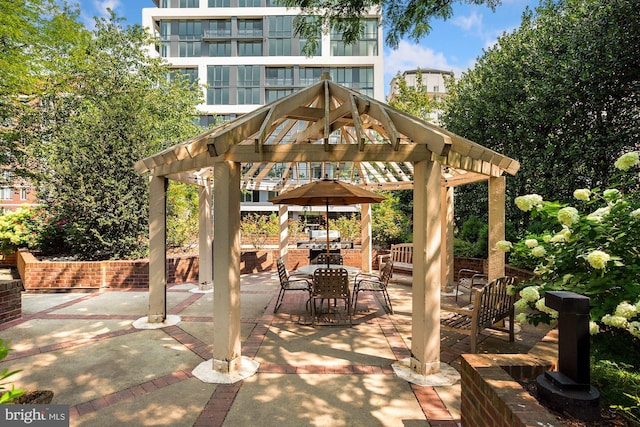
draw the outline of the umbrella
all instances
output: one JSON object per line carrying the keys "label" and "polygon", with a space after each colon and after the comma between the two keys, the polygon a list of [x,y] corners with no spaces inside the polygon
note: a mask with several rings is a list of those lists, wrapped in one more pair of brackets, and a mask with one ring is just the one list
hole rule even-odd
{"label": "umbrella", "polygon": [[329,205],[344,205],[378,203],[385,199],[385,197],[353,185],[336,180],[326,178],[302,186],[269,199],[269,201],[275,204],[289,204],[305,206],[316,206],[325,205],[327,214],[327,254],[329,254],[329,245],[330,243],[328,221],[329,215]]}

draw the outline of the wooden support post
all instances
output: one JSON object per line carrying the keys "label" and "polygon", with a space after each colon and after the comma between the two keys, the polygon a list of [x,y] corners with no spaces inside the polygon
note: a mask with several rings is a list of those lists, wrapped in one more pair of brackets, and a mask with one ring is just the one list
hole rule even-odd
{"label": "wooden support post", "polygon": [[489,221],[488,227],[489,231],[488,236],[488,269],[487,273],[489,282],[505,275],[505,254],[496,248],[496,243],[505,239],[505,202],[506,180],[504,176],[499,177],[493,177],[489,179],[488,184],[488,207],[489,213],[488,217]]}
{"label": "wooden support post", "polygon": [[289,216],[288,215],[288,206],[283,204],[279,206],[279,221],[280,226],[279,239],[279,255],[284,261],[286,266],[288,255],[289,234],[288,223]]}
{"label": "wooden support post", "polygon": [[442,224],[441,267],[441,290],[452,287],[454,279],[454,250],[453,246],[454,236],[454,191],[453,187],[441,187],[441,194]]}
{"label": "wooden support post", "polygon": [[150,249],[149,254],[149,302],[148,323],[162,323],[166,318],[167,311],[166,306],[166,287],[167,283],[166,266],[166,197],[167,181],[166,177],[151,176],[149,184],[149,245]]}
{"label": "wooden support post", "polygon": [[371,212],[372,212],[371,204],[362,204],[361,207],[361,269],[365,272],[371,272],[372,266],[372,216]]}
{"label": "wooden support post", "polygon": [[214,306],[215,320],[213,330],[213,370],[222,373],[231,373],[239,370],[241,362],[240,322],[240,174],[241,169],[240,163],[226,162],[217,162],[214,166],[214,212],[215,216],[214,227]]}
{"label": "wooden support post", "polygon": [[441,206],[440,163],[432,161],[421,161],[414,163],[414,194],[413,229],[414,241],[413,264],[412,333],[412,343],[410,365],[415,372],[421,375],[429,375],[439,372],[440,366],[440,282],[442,213]]}
{"label": "wooden support post", "polygon": [[205,179],[205,185],[199,188],[199,282],[201,286],[207,286],[212,284],[213,280],[213,270],[212,265],[213,261],[212,252],[212,197],[210,183],[209,179]]}

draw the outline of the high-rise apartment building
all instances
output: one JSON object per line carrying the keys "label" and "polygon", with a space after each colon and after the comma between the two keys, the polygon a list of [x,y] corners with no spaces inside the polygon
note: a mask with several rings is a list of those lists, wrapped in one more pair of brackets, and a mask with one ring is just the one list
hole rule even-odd
{"label": "high-rise apartment building", "polygon": [[384,99],[382,51],[382,33],[379,14],[374,13],[366,18],[364,36],[354,45],[345,45],[340,34],[334,31],[322,36],[315,56],[307,57],[301,53],[306,41],[295,36],[294,21],[300,10],[277,6],[277,0],[154,0],[158,7],[143,9],[142,25],[152,30],[159,43],[153,49],[169,62],[173,68],[206,86],[205,101],[199,108],[202,113],[201,124],[206,125],[217,119],[231,119],[316,82],[323,72],[329,72],[333,81],[380,100]]}

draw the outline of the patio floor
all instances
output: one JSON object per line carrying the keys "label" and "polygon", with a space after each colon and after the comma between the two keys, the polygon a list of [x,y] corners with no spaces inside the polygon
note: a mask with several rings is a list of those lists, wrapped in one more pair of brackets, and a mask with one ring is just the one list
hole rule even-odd
{"label": "patio floor", "polygon": [[[167,293],[168,313],[182,316],[178,325],[156,330],[139,330],[131,326],[133,321],[147,314],[148,290],[107,291],[90,293],[23,294],[23,318],[0,326],[0,338],[11,341],[12,351],[0,367],[24,370],[15,377],[15,386],[29,390],[51,389],[55,392],[53,403],[70,405],[70,426],[168,425],[175,426],[239,426],[252,425],[275,426],[458,426],[460,418],[460,385],[432,387],[415,386],[397,377],[391,366],[395,361],[409,357],[411,342],[411,281],[398,275],[389,286],[395,315],[386,314],[377,297],[368,292],[360,295],[352,329],[347,326],[322,326],[311,328],[305,309],[305,293],[288,292],[277,314],[272,314],[279,285],[275,271],[241,276],[241,317],[242,355],[261,363],[257,374],[236,384],[222,385],[203,383],[190,373],[198,364],[211,358],[213,310],[213,294],[191,293],[196,284],[171,285]],[[548,328],[522,326],[513,344],[497,334],[481,341],[480,353],[525,353],[545,335]],[[443,335],[443,343],[462,354],[469,349],[468,337],[461,335]],[[460,355],[442,351],[441,360],[458,368]]]}

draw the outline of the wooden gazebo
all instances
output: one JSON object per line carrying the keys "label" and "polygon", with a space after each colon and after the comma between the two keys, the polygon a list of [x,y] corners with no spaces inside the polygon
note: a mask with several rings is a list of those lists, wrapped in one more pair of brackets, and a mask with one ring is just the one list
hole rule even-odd
{"label": "wooden gazebo", "polygon": [[[494,249],[497,241],[504,239],[505,173],[514,175],[519,167],[519,162],[324,78],[319,82],[136,163],[137,172],[150,174],[150,274],[148,323],[162,323],[166,317],[166,184],[169,179],[200,185],[200,282],[214,282],[214,342],[212,370],[223,374],[237,372],[241,364],[240,321],[240,199],[242,189],[253,189],[279,192],[310,181],[309,176],[300,176],[301,164],[315,164],[331,170],[335,177],[369,189],[414,189],[413,242],[414,240],[411,367],[419,376],[438,372],[440,365],[440,287],[453,279],[453,187],[488,179],[489,203],[489,279],[504,275],[504,254]],[[363,270],[371,267],[370,206],[362,206],[363,228]],[[281,254],[286,256],[286,207],[281,207]],[[215,244],[210,243],[213,222]]]}

